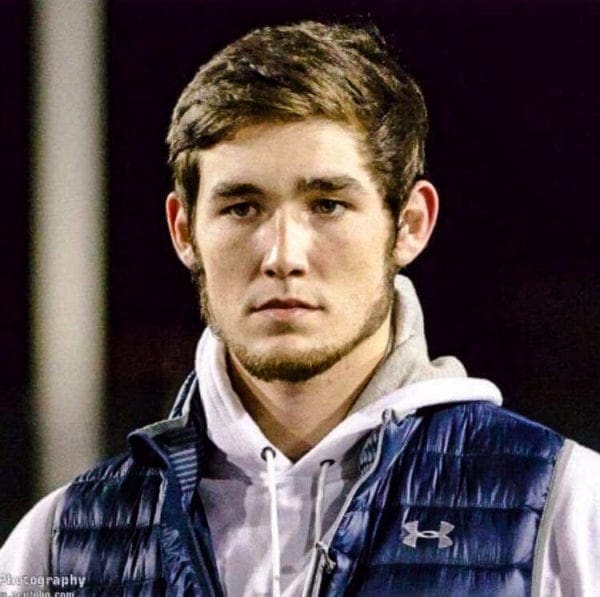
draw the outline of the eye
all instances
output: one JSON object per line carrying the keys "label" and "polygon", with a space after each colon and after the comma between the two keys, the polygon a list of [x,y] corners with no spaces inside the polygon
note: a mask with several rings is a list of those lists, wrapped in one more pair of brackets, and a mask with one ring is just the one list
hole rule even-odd
{"label": "eye", "polygon": [[335,200],[326,198],[322,198],[315,202],[314,207],[314,212],[324,215],[340,215],[346,207],[345,203]]}
{"label": "eye", "polygon": [[241,219],[247,218],[255,214],[257,210],[255,206],[248,202],[242,202],[229,206],[223,210],[222,214],[231,215],[236,218]]}

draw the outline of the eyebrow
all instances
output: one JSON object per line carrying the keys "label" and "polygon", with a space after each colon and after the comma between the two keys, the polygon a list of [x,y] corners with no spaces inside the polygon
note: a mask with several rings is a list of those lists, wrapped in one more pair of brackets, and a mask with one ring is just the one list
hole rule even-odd
{"label": "eyebrow", "polygon": [[257,186],[250,183],[226,182],[220,182],[211,190],[211,198],[216,199],[222,198],[225,199],[235,197],[240,197],[252,195],[262,195],[265,193]]}
{"label": "eyebrow", "polygon": [[[329,176],[299,179],[295,185],[296,192],[300,194],[316,191],[326,193],[349,189],[349,190],[364,191],[364,186],[356,179],[350,176],[342,175],[338,176]],[[243,182],[234,182],[224,181],[217,184],[211,191],[210,195],[212,199],[223,199],[252,196],[258,196],[265,195],[265,191],[255,184]]]}
{"label": "eyebrow", "polygon": [[321,177],[309,179],[303,179],[297,182],[296,188],[299,193],[304,193],[313,191],[328,192],[332,192],[349,189],[351,190],[364,191],[364,187],[356,178],[344,175],[339,176]]}

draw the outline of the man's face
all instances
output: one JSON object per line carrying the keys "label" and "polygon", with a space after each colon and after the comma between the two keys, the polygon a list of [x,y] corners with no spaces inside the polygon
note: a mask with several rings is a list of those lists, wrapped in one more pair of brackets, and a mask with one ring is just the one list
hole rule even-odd
{"label": "man's face", "polygon": [[201,176],[194,221],[195,272],[201,287],[201,306],[209,324],[245,369],[262,380],[303,381],[328,369],[387,323],[393,297],[394,266],[392,252],[395,226],[351,130],[333,122],[315,119],[294,123],[267,123],[245,127],[233,138],[200,153]]}

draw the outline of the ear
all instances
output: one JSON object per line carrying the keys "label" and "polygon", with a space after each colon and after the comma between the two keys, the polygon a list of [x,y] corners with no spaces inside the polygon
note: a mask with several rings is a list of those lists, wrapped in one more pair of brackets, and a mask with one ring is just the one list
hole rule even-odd
{"label": "ear", "polygon": [[188,269],[192,267],[196,260],[196,256],[193,249],[192,238],[193,231],[191,228],[183,202],[175,192],[171,192],[167,197],[165,206],[167,222],[172,242],[176,252],[179,258]]}
{"label": "ear", "polygon": [[435,226],[439,208],[439,199],[435,187],[429,182],[425,180],[420,180],[411,189],[407,202],[398,219],[398,232],[394,252],[396,264],[400,267],[404,267],[413,261],[423,250],[427,244]]}

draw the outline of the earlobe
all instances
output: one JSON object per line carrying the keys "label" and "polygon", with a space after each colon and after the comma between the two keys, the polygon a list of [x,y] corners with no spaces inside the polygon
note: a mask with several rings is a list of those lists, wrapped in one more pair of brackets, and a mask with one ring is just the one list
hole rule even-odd
{"label": "earlobe", "polygon": [[397,236],[394,251],[394,256],[396,263],[399,267],[404,267],[411,263],[425,248],[434,229],[439,209],[439,199],[435,187],[429,182],[425,180],[420,180],[412,188],[405,206],[398,220]]}
{"label": "earlobe", "polygon": [[186,267],[192,268],[196,260],[192,239],[193,232],[188,221],[187,213],[183,202],[175,192],[171,192],[167,197],[165,205],[166,215],[167,222],[171,239],[176,252],[179,258]]}

